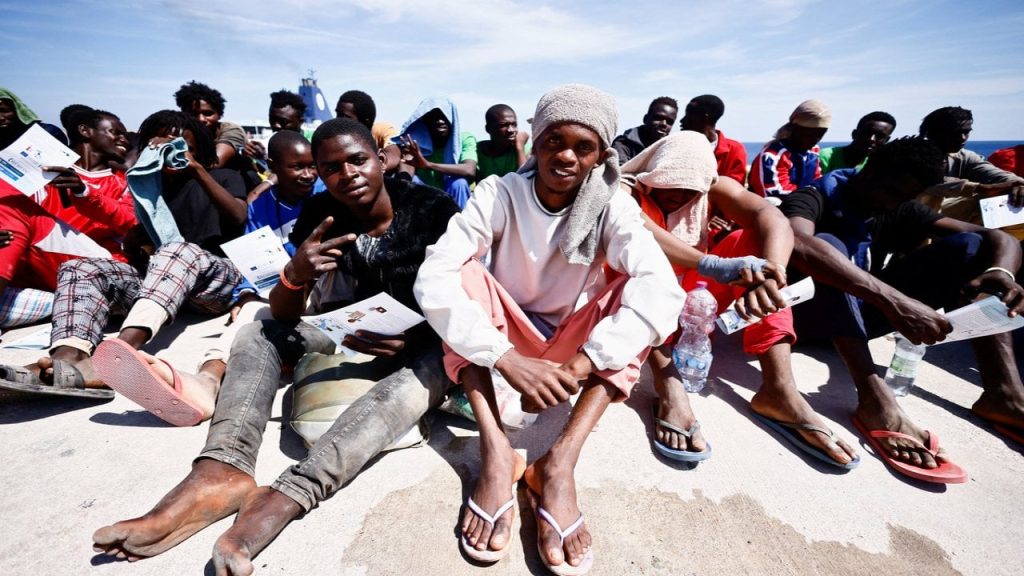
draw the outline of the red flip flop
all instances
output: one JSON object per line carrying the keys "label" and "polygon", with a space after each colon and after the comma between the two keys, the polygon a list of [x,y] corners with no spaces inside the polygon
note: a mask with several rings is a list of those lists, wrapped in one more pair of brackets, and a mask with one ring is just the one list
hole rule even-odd
{"label": "red flip flop", "polygon": [[935,458],[938,453],[940,445],[937,436],[934,432],[928,431],[929,439],[927,446],[914,437],[902,433],[886,430],[869,430],[855,415],[852,420],[855,427],[862,433],[873,449],[876,455],[882,459],[885,463],[898,472],[909,477],[926,482],[948,484],[965,483],[968,479],[967,473],[957,464],[947,461],[939,461],[939,467],[932,469],[918,467],[894,458],[883,448],[880,439],[885,438],[899,438],[906,439],[923,448]]}
{"label": "red flip flop", "polygon": [[173,386],[167,383],[152,367],[149,361],[124,341],[117,339],[110,339],[102,342],[97,346],[92,358],[97,373],[110,388],[130,399],[166,422],[181,427],[194,426],[203,420],[203,412],[182,395],[180,376],[170,365],[161,359],[170,369],[173,375]]}

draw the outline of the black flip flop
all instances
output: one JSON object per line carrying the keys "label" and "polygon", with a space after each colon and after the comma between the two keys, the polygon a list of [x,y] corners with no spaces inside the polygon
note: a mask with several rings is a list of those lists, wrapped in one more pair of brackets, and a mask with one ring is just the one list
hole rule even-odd
{"label": "black flip flop", "polygon": [[114,391],[107,389],[94,389],[85,387],[85,381],[80,371],[68,362],[54,359],[53,364],[54,377],[52,384],[43,382],[39,377],[26,368],[12,366],[0,365],[0,389],[33,394],[75,397],[98,400],[110,400],[114,398]]}

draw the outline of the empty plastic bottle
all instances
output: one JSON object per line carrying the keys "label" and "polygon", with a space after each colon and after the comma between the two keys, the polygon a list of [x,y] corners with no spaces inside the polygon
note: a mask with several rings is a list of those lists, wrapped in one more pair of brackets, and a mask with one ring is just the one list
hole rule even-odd
{"label": "empty plastic bottle", "polygon": [[687,392],[700,392],[705,386],[712,360],[710,340],[708,335],[714,328],[718,305],[714,297],[707,289],[707,283],[700,280],[695,288],[687,293],[683,309],[679,318],[681,333],[672,353],[674,363]]}
{"label": "empty plastic bottle", "polygon": [[907,396],[916,378],[918,367],[926,351],[926,344],[914,344],[900,334],[896,336],[896,348],[889,367],[885,375],[885,382],[892,390],[895,396]]}

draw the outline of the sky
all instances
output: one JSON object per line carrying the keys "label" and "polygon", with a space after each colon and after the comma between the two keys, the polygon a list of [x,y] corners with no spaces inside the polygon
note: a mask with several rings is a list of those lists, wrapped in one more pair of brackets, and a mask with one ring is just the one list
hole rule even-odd
{"label": "sky", "polygon": [[956,104],[974,111],[974,140],[1024,140],[1024,1],[900,0],[839,2],[810,0],[718,1],[477,0],[284,0],[244,3],[223,1],[0,0],[0,59],[4,73],[0,84],[16,93],[45,120],[57,124],[60,108],[78,102],[116,113],[134,130],[151,111],[174,107],[173,94],[182,83],[195,79],[221,91],[227,100],[225,119],[243,124],[266,119],[270,91],[294,89],[312,69],[331,107],[344,90],[361,89],[377,101],[378,118],[400,126],[424,96],[445,95],[457,104],[462,128],[484,138],[484,110],[498,102],[513,106],[523,127],[542,93],[559,84],[578,81],[606,90],[617,98],[620,132],[641,122],[649,102],[657,96],[675,97],[682,105],[705,92],[720,96],[727,106],[718,127],[734,139],[765,142],[801,101],[815,97],[831,107],[834,121],[825,141],[844,141],[861,116],[876,109],[892,113],[898,121],[896,135],[915,133],[922,117],[933,109]]}

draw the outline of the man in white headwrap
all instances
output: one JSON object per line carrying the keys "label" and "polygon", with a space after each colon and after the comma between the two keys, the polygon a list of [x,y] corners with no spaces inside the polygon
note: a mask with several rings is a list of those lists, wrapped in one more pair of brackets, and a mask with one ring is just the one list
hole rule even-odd
{"label": "man in white headwrap", "polygon": [[[797,390],[790,362],[792,344],[796,341],[792,311],[784,308],[784,300],[778,291],[786,284],[785,268],[793,247],[793,232],[782,213],[729,177],[719,177],[711,145],[702,134],[686,130],[660,140],[623,166],[623,186],[640,204],[652,232],[688,291],[700,280],[705,280],[721,311],[736,300],[737,311],[764,319],[744,329],[744,351],[757,356],[762,366],[763,384],[750,403],[753,411],[767,426],[822,461],[849,469],[859,462],[853,449],[833,434]],[[654,446],[664,457],[694,463],[710,457],[711,449],[703,437],[677,372],[670,368],[672,339],[651,352],[650,361],[658,397]],[[742,227],[721,240],[709,254],[705,254],[709,215],[714,208]]]}
{"label": "man in white headwrap", "polygon": [[[584,440],[611,401],[625,400],[634,384],[649,350],[672,333],[684,298],[668,262],[644,224],[638,206],[626,195],[617,193],[619,175],[617,155],[609,146],[616,133],[615,101],[610,95],[585,85],[566,85],[550,91],[539,100],[533,122],[534,154],[520,172],[482,180],[462,213],[453,217],[445,234],[428,251],[417,280],[415,294],[428,321],[446,343],[445,368],[454,381],[463,383],[481,432],[482,471],[462,521],[462,547],[471,558],[494,562],[508,552],[515,498],[509,486],[525,474],[538,515],[538,543],[543,561],[554,573],[582,573],[592,564],[591,539],[576,502],[573,469]],[[560,404],[582,389],[562,436],[528,469],[511,447],[499,421],[490,370],[495,369],[522,395],[524,409],[535,412]],[[612,283],[605,280],[605,264],[623,275]],[[478,260],[489,253],[487,269]]]}
{"label": "man in white headwrap", "polygon": [[794,110],[786,124],[781,127],[753,160],[749,176],[749,186],[754,192],[764,197],[780,197],[812,182],[821,176],[818,144],[831,124],[831,112],[825,104],[816,100],[808,100],[803,102]]}

